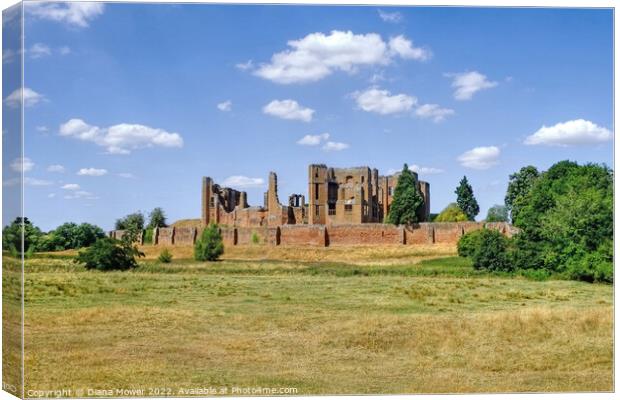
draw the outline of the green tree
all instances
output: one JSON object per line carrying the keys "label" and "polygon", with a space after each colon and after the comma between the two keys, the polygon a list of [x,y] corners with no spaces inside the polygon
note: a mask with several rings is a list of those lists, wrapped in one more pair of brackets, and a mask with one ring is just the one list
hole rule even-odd
{"label": "green tree", "polygon": [[202,233],[200,239],[196,241],[194,252],[195,259],[199,261],[214,261],[218,259],[221,254],[223,254],[224,249],[222,237],[216,224],[210,224]]}
{"label": "green tree", "polygon": [[[4,227],[3,230],[2,245],[4,250],[8,250],[17,254],[22,254],[22,252],[32,252],[36,250],[39,243],[44,234],[39,228],[33,225],[27,217],[17,217],[11,224]],[[22,248],[22,233],[23,235],[23,251]]]}
{"label": "green tree", "polygon": [[465,214],[468,218],[468,220],[473,221],[475,217],[479,212],[479,206],[474,196],[473,189],[469,183],[465,175],[454,192],[457,194],[457,204],[459,207]]}
{"label": "green tree", "polygon": [[434,220],[434,222],[460,222],[469,221],[467,216],[456,203],[450,203],[445,209],[440,212]]}
{"label": "green tree", "polygon": [[115,225],[115,230],[126,230],[130,229],[139,230],[144,230],[144,221],[145,221],[143,213],[140,211],[138,211],[133,213],[129,214],[123,218],[117,219]]}
{"label": "green tree", "polygon": [[411,224],[419,221],[420,210],[424,205],[424,200],[419,190],[417,179],[413,172],[409,170],[408,165],[405,163],[397,183],[388,215],[386,221],[389,223],[397,225],[404,224]]}
{"label": "green tree", "polygon": [[513,222],[518,215],[519,211],[525,200],[525,198],[536,180],[540,175],[539,171],[535,167],[530,165],[522,168],[517,172],[509,176],[509,182],[504,202]]}
{"label": "green tree", "polygon": [[487,222],[508,222],[508,210],[506,206],[500,205],[495,205],[488,209],[487,216],[485,220]]}
{"label": "green tree", "polygon": [[514,224],[521,230],[515,237],[515,262],[518,267],[524,269],[542,269],[586,281],[611,281],[613,270],[609,268],[613,259],[613,252],[607,243],[613,242],[613,172],[604,165],[590,164],[580,165],[574,162],[563,161],[555,164],[547,171],[541,174],[524,197],[518,213],[514,218]]}
{"label": "green tree", "polygon": [[158,207],[157,207],[153,209],[149,215],[149,219],[148,228],[150,228],[167,227],[166,218],[165,214],[162,208]]}
{"label": "green tree", "polygon": [[69,249],[76,249],[89,246],[95,243],[97,239],[105,237],[105,233],[100,227],[87,223],[83,223],[79,225],[69,222],[59,226],[54,230],[43,236],[39,243],[38,249],[41,251],[57,251]]}

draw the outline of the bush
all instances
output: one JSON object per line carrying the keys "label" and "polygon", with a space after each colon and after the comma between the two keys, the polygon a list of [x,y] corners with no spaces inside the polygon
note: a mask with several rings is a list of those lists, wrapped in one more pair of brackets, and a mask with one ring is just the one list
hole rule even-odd
{"label": "bush", "polygon": [[253,232],[251,236],[251,240],[253,244],[259,244],[260,240],[260,239],[257,233],[255,232]]}
{"label": "bush", "polygon": [[87,269],[95,269],[103,271],[112,270],[125,270],[136,267],[137,263],[135,259],[135,253],[131,250],[122,245],[121,241],[110,238],[103,238],[97,240],[92,246],[83,251],[81,251],[75,259],[75,262],[84,263]]}
{"label": "bush", "polygon": [[214,261],[218,259],[221,254],[223,254],[224,249],[222,237],[216,225],[211,223],[202,233],[200,239],[195,243],[194,253],[195,259],[199,261]]}
{"label": "bush", "polygon": [[459,240],[457,246],[458,255],[462,257],[471,257],[475,251],[479,246],[482,230],[474,230],[476,231],[469,232],[462,236]]}
{"label": "bush", "polygon": [[511,271],[513,268],[508,256],[508,247],[509,239],[497,231],[486,229],[481,229],[478,238],[472,241],[474,249],[470,256],[471,257],[474,268],[492,271]]}
{"label": "bush", "polygon": [[103,271],[114,270],[125,270],[135,268],[137,264],[135,257],[141,257],[145,255],[134,245],[138,234],[133,230],[129,230],[124,235],[122,240],[118,240],[106,237],[97,239],[95,243],[84,251],[81,251],[73,261],[77,263],[84,263],[87,269],[95,269]]}
{"label": "bush", "polygon": [[580,280],[590,282],[602,282],[613,283],[613,242],[610,240],[604,243],[598,248],[596,252],[590,253],[586,253],[579,257],[575,257],[568,262],[568,271],[570,279]]}
{"label": "bush", "polygon": [[468,217],[459,207],[456,203],[451,203],[435,218],[434,222],[461,222],[468,221]]}
{"label": "bush", "polygon": [[150,227],[148,227],[148,228],[144,230],[143,243],[146,244],[152,244],[153,240],[153,231],[154,229]]}
{"label": "bush", "polygon": [[158,261],[162,263],[169,263],[172,261],[173,257],[172,253],[166,248],[164,248],[160,254],[158,258]]}

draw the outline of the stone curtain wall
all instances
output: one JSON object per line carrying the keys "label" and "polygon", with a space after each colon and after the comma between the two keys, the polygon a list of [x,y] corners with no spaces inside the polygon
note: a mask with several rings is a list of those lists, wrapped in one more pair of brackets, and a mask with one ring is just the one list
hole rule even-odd
{"label": "stone curtain wall", "polygon": [[[277,227],[235,227],[221,226],[220,230],[225,245],[269,245],[274,246],[281,245],[322,247],[344,245],[396,245],[447,244],[456,244],[461,236],[468,232],[484,228],[496,230],[509,237],[516,233],[516,229],[507,223],[461,222],[463,223],[422,223],[411,226],[396,226],[387,224],[373,223],[328,226],[322,225],[284,225]],[[156,228],[153,233],[153,245],[170,245],[189,246],[194,244],[201,234],[204,228],[184,227]],[[122,238],[124,231],[111,231],[108,236],[118,239]],[[141,233],[138,241],[142,243]]]}

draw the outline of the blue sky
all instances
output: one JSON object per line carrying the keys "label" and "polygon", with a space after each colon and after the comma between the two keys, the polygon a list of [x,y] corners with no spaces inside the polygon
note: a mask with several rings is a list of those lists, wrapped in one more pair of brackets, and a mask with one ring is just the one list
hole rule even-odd
{"label": "blue sky", "polygon": [[[438,212],[455,199],[454,190],[463,174],[468,176],[481,207],[480,220],[493,204],[502,203],[509,174],[530,163],[542,170],[563,159],[613,164],[612,10],[295,6],[266,6],[131,4],[51,4],[27,7],[25,26],[25,133],[26,215],[46,231],[66,221],[91,222],[110,230],[115,219],[133,211],[164,207],[170,221],[200,216],[200,178],[205,175],[248,192],[250,205],[261,205],[269,171],[278,172],[281,202],[291,193],[307,193],[307,164],[322,163],[338,167],[365,165],[378,168],[381,173],[401,168],[404,162],[414,165],[431,185],[431,211]],[[5,47],[2,61],[13,62]],[[4,97],[4,107],[12,107],[10,96]]]}

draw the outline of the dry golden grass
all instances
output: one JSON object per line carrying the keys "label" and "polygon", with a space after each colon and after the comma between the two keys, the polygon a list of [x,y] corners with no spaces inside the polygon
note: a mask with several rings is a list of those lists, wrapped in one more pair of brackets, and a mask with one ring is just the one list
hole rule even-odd
{"label": "dry golden grass", "polygon": [[[613,294],[611,286],[559,280],[536,282],[517,277],[460,274],[470,266],[453,258],[409,265],[416,258],[453,253],[453,249],[393,247],[384,249],[388,271],[397,270],[402,275],[335,275],[332,271],[360,262],[366,266],[354,268],[369,272],[381,261],[381,248],[326,248],[312,253],[312,249],[249,247],[232,248],[221,263],[198,263],[178,259],[191,257],[191,248],[174,248],[178,260],[162,266],[151,261],[158,252],[149,254],[149,261],[136,271],[103,273],[83,270],[66,260],[30,259],[26,285],[26,389],[170,387],[176,396],[179,388],[232,386],[295,387],[300,395],[321,394],[514,392],[545,391],[609,391],[613,389]],[[453,270],[454,275],[420,276],[406,274],[426,268]]]}
{"label": "dry golden grass", "polygon": [[[226,246],[221,260],[246,260],[263,261],[270,260],[316,262],[338,262],[352,264],[366,265],[370,263],[374,265],[392,265],[408,263],[416,263],[423,260],[456,254],[456,247],[452,245],[438,245],[401,246],[403,245],[383,246],[364,245],[356,246],[334,246],[321,248],[306,246],[264,246],[260,245]],[[145,253],[147,260],[156,259],[164,248],[168,249],[176,259],[193,259],[193,246],[150,246],[146,245],[139,248]]]}

